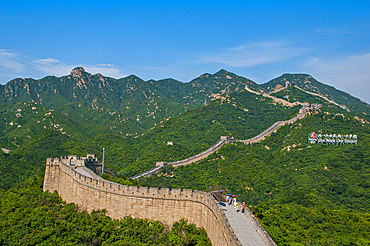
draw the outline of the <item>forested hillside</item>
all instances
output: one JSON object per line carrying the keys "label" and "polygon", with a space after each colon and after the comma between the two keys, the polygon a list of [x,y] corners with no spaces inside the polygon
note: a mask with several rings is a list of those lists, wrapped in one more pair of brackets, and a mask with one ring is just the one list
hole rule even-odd
{"label": "forested hillside", "polygon": [[[148,185],[159,184],[164,187],[190,187],[203,190],[209,185],[220,185],[229,189],[252,204],[256,204],[260,201],[272,200],[278,203],[293,202],[308,206],[322,203],[343,206],[370,211],[370,191],[368,190],[370,174],[370,151],[367,145],[370,140],[368,125],[364,126],[354,119],[344,115],[328,114],[325,108],[315,111],[312,116],[308,117],[293,124],[282,127],[261,143],[250,145],[235,143],[227,145],[208,158],[193,165],[178,168],[173,171],[174,177],[170,178],[163,176],[144,179]],[[307,135],[312,131],[326,133],[358,134],[359,145],[338,145],[309,144]]]}
{"label": "forested hillside", "polygon": [[[52,131],[40,132],[44,127],[48,129],[60,117],[57,112],[38,107],[33,110],[34,105],[20,104],[8,111],[8,117],[12,116],[13,128],[8,127],[4,130],[14,130],[9,132],[4,131],[10,140],[16,141],[18,136],[14,132],[20,133],[19,129],[24,129],[24,135],[31,137],[23,146],[7,154],[2,154],[4,160],[0,166],[8,171],[1,173],[6,179],[23,180],[30,175],[28,171],[37,168],[43,170],[46,157],[73,154],[84,156],[87,152],[96,153],[101,157],[102,147],[106,148],[106,161],[107,167],[124,176],[129,177],[154,167],[157,161],[174,161],[183,159],[196,154],[208,148],[220,139],[222,135],[231,136],[240,139],[246,139],[255,136],[276,121],[290,119],[298,113],[299,106],[291,108],[276,104],[272,99],[253,94],[244,90],[225,96],[220,96],[201,107],[167,120],[138,137],[126,137],[110,134],[100,135],[90,138],[81,135],[78,127],[72,128],[71,120],[63,125],[59,123],[59,127],[51,127]],[[14,165],[8,165],[7,159],[12,161],[19,160],[23,164],[15,169]],[[77,133],[68,136],[64,131],[68,126]],[[32,119],[36,110],[42,112],[40,118]],[[29,157],[25,159],[24,155],[29,156],[35,155],[31,161],[33,165],[27,165]],[[5,182],[2,187],[10,187],[18,182]],[[19,175],[11,176],[7,175],[11,169]],[[29,125],[25,124],[21,127],[16,127],[22,123],[29,118]],[[174,146],[167,146],[168,141],[174,142]],[[35,135],[37,127],[41,128],[39,134]],[[18,113],[24,117],[13,117]],[[36,159],[36,154],[43,157]],[[32,133],[26,129],[33,129]]]}
{"label": "forested hillside", "polygon": [[[38,126],[30,125],[30,127],[24,126],[21,131],[14,129],[18,124],[10,125],[15,117],[19,121],[38,121],[44,118],[44,114],[38,108],[51,111],[55,114],[60,114],[63,119],[53,118],[53,124],[39,124],[49,129],[59,125],[67,135],[90,138],[97,135],[106,134],[112,134],[122,136],[137,136],[165,120],[191,109],[199,107],[216,96],[223,94],[229,94],[244,89],[246,84],[253,89],[260,87],[252,81],[223,70],[213,75],[204,74],[188,83],[184,83],[171,79],[142,81],[139,77],[132,75],[118,80],[97,74],[92,75],[80,67],[72,70],[69,76],[58,77],[49,76],[39,80],[29,79],[15,79],[4,85],[0,85],[0,98],[4,103],[0,105],[0,110],[9,112],[25,109],[24,102],[31,108],[37,108],[32,110],[33,117],[24,115],[25,111],[21,112],[16,116],[12,115],[13,118],[4,117],[4,127],[9,129],[4,129],[6,137],[8,132],[12,131],[11,137],[18,134],[16,141],[9,147],[14,148],[27,138],[27,134],[24,134],[25,129],[31,131],[31,135],[40,132]],[[66,126],[66,121],[70,122]]]}
{"label": "forested hillside", "polygon": [[350,109],[354,109],[354,107],[359,106],[365,106],[369,111],[369,105],[359,99],[354,97],[347,93],[339,90],[331,86],[322,83],[318,81],[311,76],[306,74],[283,74],[283,75],[266,83],[261,85],[266,91],[271,92],[281,87],[285,86],[288,81],[292,86],[296,86],[302,89],[306,90],[310,92],[316,93],[336,102],[337,103],[345,106]]}
{"label": "forested hillside", "polygon": [[[227,187],[228,192],[235,194],[242,200],[254,207],[261,222],[272,237],[283,245],[290,245],[294,242],[299,243],[304,238],[304,244],[321,245],[330,241],[345,242],[370,242],[369,234],[363,233],[359,236],[361,230],[369,231],[370,193],[370,152],[368,147],[370,142],[370,129],[369,124],[363,124],[346,111],[338,108],[334,109],[325,106],[314,112],[310,116],[291,125],[284,126],[261,143],[250,145],[236,143],[225,146],[216,153],[195,164],[175,169],[167,168],[164,175],[153,176],[142,180],[146,186],[178,187],[205,190],[210,186],[217,187]],[[358,134],[358,145],[332,145],[308,144],[308,134],[312,131],[325,134]],[[316,220],[316,216],[322,218],[316,224],[312,222],[299,222],[291,224],[289,215],[300,219],[303,215],[307,221]],[[345,221],[340,218],[330,218],[338,214],[363,218],[365,220]],[[349,234],[343,234],[342,228],[347,226]],[[324,231],[319,234],[312,231],[320,229]],[[283,214],[273,214],[281,209]],[[288,215],[284,210],[291,210]],[[330,224],[333,229],[327,228]]]}
{"label": "forested hillside", "polygon": [[[270,99],[255,95],[243,90],[243,91],[220,97],[197,109],[187,111],[187,112],[174,118],[169,119],[146,133],[136,138],[125,138],[118,136],[108,135],[96,137],[74,146],[69,149],[76,154],[83,155],[88,148],[95,148],[99,153],[104,146],[106,149],[106,159],[108,167],[120,174],[129,177],[154,167],[157,161],[177,161],[199,153],[207,149],[221,138],[219,136],[231,136],[241,139],[251,138],[259,133],[276,121],[283,119],[290,119],[298,113],[299,107],[290,108],[284,106],[278,105]],[[169,141],[173,142],[173,145],[166,145]]]}
{"label": "forested hillside", "polygon": [[[2,228],[7,228],[0,244],[20,245],[26,241],[38,243],[43,238],[52,244],[56,236],[63,237],[64,243],[92,244],[96,237],[109,244],[119,239],[111,233],[87,229],[84,235],[67,237],[63,230],[53,231],[46,225],[31,219],[41,212],[60,214],[67,206],[69,213],[77,213],[72,205],[63,204],[55,195],[42,193],[40,189],[46,158],[72,154],[84,156],[88,153],[95,153],[102,158],[102,149],[106,148],[106,166],[120,175],[115,181],[125,183],[124,179],[154,167],[157,161],[174,161],[187,158],[207,149],[223,136],[230,136],[239,139],[247,139],[255,136],[277,121],[286,120],[296,116],[301,106],[290,107],[277,103],[273,99],[245,91],[245,85],[256,91],[266,91],[280,87],[288,81],[293,85],[271,95],[292,102],[304,102],[322,104],[321,108],[308,112],[304,119],[283,127],[262,142],[251,145],[236,143],[229,144],[207,158],[194,164],[174,169],[170,167],[148,179],[139,180],[146,186],[186,188],[204,190],[214,187],[223,187],[253,207],[254,213],[278,245],[369,245],[370,179],[370,134],[368,105],[350,96],[318,82],[308,75],[285,75],[262,86],[224,70],[212,75],[206,73],[186,84],[171,79],[143,81],[134,75],[118,80],[88,73],[81,68],[75,68],[68,77],[47,77],[40,80],[26,79],[17,79],[0,88],[1,96],[0,147],[9,149],[10,153],[0,153],[0,180]],[[142,234],[137,236],[139,241],[127,241],[128,245],[137,243],[159,244],[163,242],[195,240],[198,236],[188,236],[184,231],[194,231],[181,221],[179,234],[174,235],[157,222],[139,221],[127,218],[126,222],[110,221],[100,212],[91,215],[79,214],[75,222],[85,228],[87,223],[101,223],[103,219],[108,227],[123,223],[135,227],[143,225]],[[332,145],[308,144],[307,137],[311,131],[324,134],[357,134],[358,145]],[[58,216],[44,219],[59,222],[62,228],[70,228],[72,221]],[[36,209],[24,214],[20,213],[24,208],[17,200],[30,201]],[[342,97],[336,104],[344,104],[348,111],[327,100],[321,94],[334,101]],[[304,89],[321,95],[312,95],[294,87],[308,84]],[[25,227],[14,237],[18,221]],[[165,234],[151,239],[144,239],[150,230],[154,235]],[[350,98],[347,104],[343,101],[344,97]]]}
{"label": "forested hillside", "polygon": [[[111,134],[121,136],[137,136],[144,133],[162,122],[185,112],[190,109],[198,108],[221,94],[228,94],[243,90],[246,86],[255,91],[271,90],[288,82],[292,84],[327,97],[355,112],[359,113],[360,118],[366,117],[369,122],[370,106],[345,93],[323,84],[308,75],[294,75],[286,74],[260,86],[252,81],[224,70],[218,72],[214,74],[204,74],[187,83],[183,83],[172,79],[142,81],[139,77],[132,75],[118,80],[97,74],[92,75],[80,67],[72,70],[70,74],[59,78],[51,76],[38,80],[30,79],[15,79],[4,85],[0,85],[0,98],[3,102],[0,106],[0,111],[3,115],[1,127],[0,144],[9,149],[13,149],[45,129],[56,129],[68,135],[86,139],[103,134]],[[316,97],[314,101],[322,101],[322,98]]]}

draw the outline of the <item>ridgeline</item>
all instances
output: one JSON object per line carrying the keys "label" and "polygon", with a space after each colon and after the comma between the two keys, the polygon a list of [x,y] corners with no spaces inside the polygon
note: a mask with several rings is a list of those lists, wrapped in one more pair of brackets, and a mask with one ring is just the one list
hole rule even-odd
{"label": "ridgeline", "polygon": [[[77,67],[69,75],[58,78],[50,76],[39,80],[27,79],[15,79],[0,88],[1,133],[0,138],[1,148],[9,149],[10,153],[0,153],[1,199],[1,228],[8,228],[4,238],[0,240],[1,244],[15,244],[36,238],[39,232],[35,225],[27,223],[32,217],[14,214],[24,206],[15,200],[31,200],[26,196],[27,192],[37,197],[44,197],[37,182],[22,183],[31,176],[43,175],[46,158],[73,154],[82,156],[88,153],[97,153],[101,159],[102,147],[106,148],[106,166],[119,174],[121,179],[132,176],[155,167],[157,161],[176,162],[198,154],[208,149],[224,135],[238,139],[250,139],[266,129],[275,122],[288,120],[295,116],[301,105],[280,104],[274,97],[291,103],[299,102],[322,104],[321,108],[308,113],[305,118],[290,125],[283,126],[260,142],[248,146],[237,142],[225,145],[221,149],[196,163],[175,169],[168,167],[157,174],[138,181],[147,186],[196,189],[201,190],[222,186],[252,207],[257,218],[278,245],[321,245],[325,244],[344,245],[352,243],[362,245],[369,244],[370,199],[369,188],[369,128],[370,114],[369,105],[356,98],[317,81],[309,75],[294,75],[286,74],[263,85],[258,85],[252,81],[223,70],[215,74],[205,74],[185,84],[171,79],[144,81],[133,75],[118,80],[105,77],[100,74],[92,75]],[[358,145],[332,145],[308,144],[307,137],[311,131],[326,134],[357,134]],[[53,207],[53,197],[33,200],[36,209]],[[13,235],[17,224],[26,226],[27,230],[11,238],[6,235]],[[64,233],[48,231],[50,238],[57,236],[65,238]],[[94,234],[98,236],[88,237],[90,243],[98,237],[103,241],[102,233]],[[10,223],[9,218],[16,218],[17,223]],[[56,205],[54,209],[62,209],[64,205]],[[21,191],[26,186],[33,191]]]}

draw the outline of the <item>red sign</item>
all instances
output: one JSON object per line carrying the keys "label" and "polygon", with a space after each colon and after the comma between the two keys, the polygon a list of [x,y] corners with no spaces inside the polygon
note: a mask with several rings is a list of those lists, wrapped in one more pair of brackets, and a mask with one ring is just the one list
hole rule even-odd
{"label": "red sign", "polygon": [[311,132],[311,137],[312,139],[315,138],[315,132]]}

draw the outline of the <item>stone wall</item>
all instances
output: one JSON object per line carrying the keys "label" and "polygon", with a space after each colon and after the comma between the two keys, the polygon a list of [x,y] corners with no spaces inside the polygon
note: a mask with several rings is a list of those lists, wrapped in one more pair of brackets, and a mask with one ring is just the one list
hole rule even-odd
{"label": "stone wall", "polygon": [[120,185],[106,180],[88,177],[77,172],[74,167],[67,165],[68,158],[47,158],[43,191],[57,192],[64,201],[76,203],[80,208],[85,209],[90,212],[94,209],[106,209],[109,217],[116,219],[122,218],[125,216],[130,215],[135,218],[145,218],[162,221],[165,224],[170,226],[175,222],[181,219],[187,219],[189,222],[205,229],[213,245],[241,245],[228,222],[222,209],[211,195],[197,191],[162,188],[163,189]]}
{"label": "stone wall", "polygon": [[218,145],[211,150],[202,153],[197,156],[194,157],[188,160],[184,160],[180,163],[176,164],[168,163],[170,164],[174,167],[176,167],[188,165],[198,161],[206,158],[210,155],[219,150],[226,142],[224,142],[219,145]]}
{"label": "stone wall", "polygon": [[231,138],[227,136],[223,137],[222,136],[220,141],[219,141],[214,145],[212,147],[201,153],[183,160],[172,162],[157,162],[156,164],[156,168],[149,170],[129,178],[133,179],[137,179],[145,177],[150,177],[152,174],[157,173],[161,170],[162,167],[167,165],[171,165],[174,167],[176,167],[188,165],[208,157],[210,155],[220,149],[225,143],[229,143],[231,142]]}
{"label": "stone wall", "polygon": [[235,140],[238,142],[242,142],[245,144],[250,144],[259,142],[263,140],[268,136],[277,131],[279,127],[289,124],[292,124],[299,119],[300,119],[304,118],[306,113],[306,109],[308,109],[307,105],[306,105],[299,110],[299,114],[291,119],[284,121],[279,121],[275,123],[264,131],[256,136],[250,139],[246,140]]}

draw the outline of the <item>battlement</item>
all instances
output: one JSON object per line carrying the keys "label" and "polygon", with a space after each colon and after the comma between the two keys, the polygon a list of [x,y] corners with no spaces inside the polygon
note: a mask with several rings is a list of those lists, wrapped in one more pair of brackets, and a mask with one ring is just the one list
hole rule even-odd
{"label": "battlement", "polygon": [[117,219],[130,215],[135,218],[145,218],[162,221],[166,225],[170,226],[175,222],[181,219],[187,219],[190,223],[194,223],[199,227],[205,228],[213,245],[241,245],[234,233],[222,209],[212,195],[199,191],[194,191],[187,189],[175,189],[151,187],[142,187],[122,185],[103,179],[96,175],[90,175],[82,173],[78,171],[81,167],[82,163],[94,162],[97,158],[92,158],[72,156],[63,156],[65,157],[47,158],[44,185],[43,190],[51,192],[57,191],[61,198],[67,202],[72,202],[76,204],[81,208],[90,212],[95,209],[106,209],[108,216]]}
{"label": "battlement", "polygon": [[[61,162],[55,161],[58,158],[47,158],[50,159],[54,159],[54,162],[47,164],[47,168],[50,165],[58,166],[63,173],[67,175],[75,181],[88,186],[96,190],[105,191],[116,193],[120,195],[151,198],[172,199],[180,199],[198,201],[207,204],[213,204],[215,201],[212,196],[207,193],[202,192],[197,190],[193,191],[189,189],[175,189],[152,187],[142,187],[122,185],[111,181],[100,178],[94,178],[88,177],[78,172],[72,167]],[[45,192],[46,191],[46,187],[44,187]],[[59,165],[53,164],[58,163]]]}

